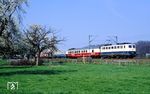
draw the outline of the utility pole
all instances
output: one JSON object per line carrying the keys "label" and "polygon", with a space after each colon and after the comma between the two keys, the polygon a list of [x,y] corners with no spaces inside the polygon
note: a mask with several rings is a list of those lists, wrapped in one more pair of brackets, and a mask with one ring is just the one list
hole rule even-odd
{"label": "utility pole", "polygon": [[89,49],[90,51],[91,42],[95,39],[92,39],[93,35],[89,35],[89,41],[88,39],[89,45]]}
{"label": "utility pole", "polygon": [[118,42],[118,36],[107,36],[109,37],[111,42],[117,44]]}
{"label": "utility pole", "polygon": [[106,42],[106,44],[111,44],[111,40],[108,39],[104,42]]}
{"label": "utility pole", "polygon": [[[93,35],[89,35],[89,42],[88,40],[89,44],[89,53],[90,53],[90,49],[91,43],[93,40],[91,40],[92,36]],[[90,58],[90,54],[89,55]]]}
{"label": "utility pole", "polygon": [[114,36],[116,40],[117,41],[115,41],[117,45],[118,42],[118,37],[116,36]]}
{"label": "utility pole", "polygon": [[89,41],[88,39],[89,45],[89,49],[90,51],[91,39],[92,35],[87,36],[89,37]]}

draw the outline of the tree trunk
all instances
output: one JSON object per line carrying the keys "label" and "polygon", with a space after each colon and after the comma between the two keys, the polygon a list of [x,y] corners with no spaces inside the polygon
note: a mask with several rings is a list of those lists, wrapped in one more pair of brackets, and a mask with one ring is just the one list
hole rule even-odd
{"label": "tree trunk", "polygon": [[39,57],[37,55],[36,62],[36,66],[38,66],[39,61]]}
{"label": "tree trunk", "polygon": [[40,52],[38,52],[36,60],[36,66],[40,65],[39,64],[40,56]]}

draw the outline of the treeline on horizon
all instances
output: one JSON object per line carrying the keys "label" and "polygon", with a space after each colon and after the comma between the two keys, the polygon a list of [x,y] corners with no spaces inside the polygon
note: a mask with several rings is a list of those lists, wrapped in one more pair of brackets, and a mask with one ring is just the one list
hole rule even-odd
{"label": "treeline on horizon", "polygon": [[[137,57],[139,58],[143,58],[147,57],[150,58],[150,41],[139,41],[136,43]],[[146,56],[147,55],[149,56]]]}

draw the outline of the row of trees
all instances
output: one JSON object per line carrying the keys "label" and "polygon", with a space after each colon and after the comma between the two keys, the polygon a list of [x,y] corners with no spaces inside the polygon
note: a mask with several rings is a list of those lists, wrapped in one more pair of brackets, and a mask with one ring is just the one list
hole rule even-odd
{"label": "row of trees", "polygon": [[137,51],[137,55],[140,59],[141,58],[145,57],[148,52],[150,55],[150,41],[139,41],[136,43]]}
{"label": "row of trees", "polygon": [[21,27],[20,23],[22,22],[22,18],[21,17],[24,12],[25,14],[25,9],[24,11],[23,6],[28,6],[27,1],[28,0],[0,0],[0,55],[4,57],[8,57],[9,58],[15,55],[20,55],[25,56],[25,54],[28,58],[28,60],[30,56],[35,58],[36,65],[38,65],[41,52],[46,49],[51,49],[51,53],[52,53],[57,50],[57,44],[64,40],[63,39],[59,39],[57,35],[56,37],[55,31],[50,28],[45,27],[47,26],[38,25],[34,25],[28,26],[30,27],[25,30],[21,30],[20,27]]}

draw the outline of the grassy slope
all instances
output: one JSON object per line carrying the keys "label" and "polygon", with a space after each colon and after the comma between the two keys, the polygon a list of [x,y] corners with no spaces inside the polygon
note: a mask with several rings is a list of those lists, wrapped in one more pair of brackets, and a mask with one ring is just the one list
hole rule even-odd
{"label": "grassy slope", "polygon": [[[66,65],[49,66],[29,67],[0,67],[0,94],[10,93],[27,94],[48,94],[46,93],[55,94],[111,94],[146,94],[150,93],[150,67],[148,66],[139,66],[135,65],[128,66],[108,65],[85,64],[84,64],[64,64]],[[17,90],[11,91],[6,89],[6,85],[8,81],[18,81],[19,83],[19,89]]]}

